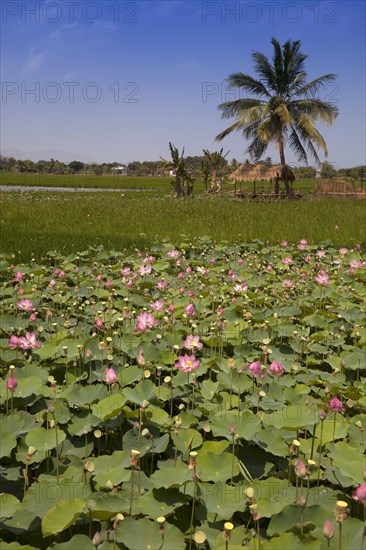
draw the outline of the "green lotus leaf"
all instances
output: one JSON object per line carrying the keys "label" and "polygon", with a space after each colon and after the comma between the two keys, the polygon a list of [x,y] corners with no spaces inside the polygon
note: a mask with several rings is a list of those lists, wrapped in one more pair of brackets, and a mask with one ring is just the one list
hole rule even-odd
{"label": "green lotus leaf", "polygon": [[16,542],[7,543],[3,541],[2,540],[1,546],[2,550],[38,550],[34,547],[29,545],[22,545]]}
{"label": "green lotus leaf", "polygon": [[17,436],[12,433],[11,433],[3,431],[1,432],[0,453],[0,458],[6,457],[10,457],[12,449],[17,445]]}
{"label": "green lotus leaf", "polygon": [[51,549],[62,550],[95,550],[95,547],[92,542],[91,538],[87,536],[82,534],[78,534],[73,536],[69,541],[62,543],[57,543],[51,547],[53,548]]}
{"label": "green lotus leaf", "polygon": [[273,429],[267,428],[268,429],[263,429],[256,433],[254,439],[261,448],[272,454],[276,456],[286,456],[288,453],[288,445],[282,433],[278,431],[273,431]]}
{"label": "green lotus leaf", "polygon": [[122,370],[120,378],[121,378],[120,382],[122,387],[125,386],[129,385],[141,379],[141,368],[137,365],[132,365],[132,366],[125,368]]}
{"label": "green lotus leaf", "polygon": [[100,401],[107,397],[108,393],[107,389],[104,385],[98,384],[99,385],[75,386],[70,386],[58,396],[62,399],[66,399],[69,404],[76,405],[78,406],[83,405],[90,404],[96,401]]}
{"label": "green lotus leaf", "polygon": [[345,364],[345,369],[355,370],[360,369],[366,369],[366,358],[365,349],[358,349],[354,349],[351,352],[347,351],[341,353],[341,358]]}
{"label": "green lotus leaf", "polygon": [[261,546],[262,550],[282,550],[286,549],[297,550],[303,550],[304,546],[312,550],[319,550],[322,548],[322,544],[320,540],[312,539],[306,541],[302,540],[294,534],[290,532],[291,533],[284,533],[277,537],[273,538],[269,541],[264,542]]}
{"label": "green lotus leaf", "polygon": [[152,492],[142,495],[135,501],[133,510],[135,514],[142,514],[152,519],[162,516],[169,516],[178,508],[182,506],[191,500],[190,497],[179,492],[178,488],[171,488],[167,489],[161,488],[159,489],[153,489]]}
{"label": "green lotus leaf", "polygon": [[141,347],[144,351],[144,356],[146,361],[151,362],[158,362],[161,360],[161,356],[160,352],[157,348],[156,346],[151,343],[146,343],[142,345],[141,346]]}
{"label": "green lotus leaf", "polygon": [[[100,521],[107,521],[109,520],[118,513],[128,512],[129,506],[129,499],[131,492],[131,486],[129,482],[127,485],[128,489],[128,493],[124,491],[119,491],[118,493],[104,492],[92,493],[87,501],[88,513],[94,519]],[[133,494],[134,501],[137,498],[136,491]]]}
{"label": "green lotus leaf", "polygon": [[160,532],[158,523],[151,521],[146,518],[135,520],[129,517],[123,521],[123,527],[117,531],[117,541],[122,543],[130,550],[158,550],[163,547],[166,550],[186,550],[185,536],[178,528],[168,522],[165,522],[164,529],[164,541],[162,541],[162,536]]}
{"label": "green lotus leaf", "polygon": [[228,410],[224,413],[219,412],[214,416],[210,418],[211,422],[210,423],[212,432],[215,437],[224,437],[230,441],[232,441],[232,436],[230,432],[230,426],[233,426],[238,437],[248,441],[252,440],[254,435],[260,428],[260,419],[249,410],[247,410],[238,417],[237,412]]}
{"label": "green lotus leaf", "polygon": [[88,433],[92,431],[100,422],[100,419],[92,414],[87,414],[89,415],[79,416],[81,417],[75,416],[72,418],[72,422],[68,426],[68,431],[71,436],[80,436],[84,435],[85,431]]}
{"label": "green lotus leaf", "polygon": [[101,489],[105,486],[107,482],[111,482],[114,487],[120,485],[121,483],[129,480],[131,476],[131,471],[127,469],[124,469],[119,466],[114,468],[101,472],[97,474],[93,477],[93,481],[96,483],[97,489]]}
{"label": "green lotus leaf", "polygon": [[274,427],[280,429],[282,428],[290,430],[296,430],[305,427],[314,425],[318,420],[319,413],[317,409],[311,409],[305,405],[290,405],[286,406],[281,410],[274,412],[269,423],[273,423]]}
{"label": "green lotus leaf", "polygon": [[[342,548],[351,550],[356,549],[354,550],[362,549],[364,545],[364,523],[359,519],[351,517],[342,523]],[[331,545],[336,549],[340,547],[339,542],[339,530],[338,526],[334,520],[334,517],[330,517],[334,527],[334,535],[331,541]],[[321,540],[323,539],[322,526],[314,530],[312,534]]]}
{"label": "green lotus leaf", "polygon": [[151,405],[158,406],[157,393],[157,388],[151,380],[145,379],[140,382],[133,388],[129,387],[125,387],[123,390],[123,393],[126,399],[132,402],[141,406],[144,401],[146,401]]}
{"label": "green lotus leaf", "polygon": [[[55,448],[58,443],[59,446],[66,438],[66,433],[58,428],[46,429],[42,427],[39,427],[30,432],[29,432],[25,438],[25,442],[29,447],[31,446],[36,448],[39,452],[47,451],[51,450]],[[57,444],[56,442],[56,429],[57,431]]]}
{"label": "green lotus leaf", "polygon": [[210,380],[204,380],[200,388],[203,399],[210,401],[214,396],[218,390],[219,384],[218,382],[214,382]]}
{"label": "green lotus leaf", "polygon": [[346,442],[340,441],[336,443],[327,445],[328,455],[332,460],[334,466],[345,476],[351,479],[356,484],[361,484],[364,482],[363,475],[365,463],[364,456],[355,452],[354,448]]}
{"label": "green lotus leaf", "polygon": [[77,499],[71,501],[68,499],[59,501],[54,507],[50,508],[42,520],[42,532],[45,537],[59,533],[63,531],[73,524],[81,514],[85,507],[84,501]]}
{"label": "green lotus leaf", "polygon": [[192,481],[192,470],[189,469],[187,464],[180,461],[174,462],[174,460],[169,460],[165,461],[158,461],[158,470],[156,470],[150,478],[156,488],[162,487],[167,489],[168,488],[176,486],[180,486],[188,481]]}
{"label": "green lotus leaf", "polygon": [[9,493],[2,493],[0,496],[1,503],[0,510],[0,517],[2,520],[6,518],[11,518],[14,514],[17,509],[20,502],[19,501],[15,496]]}
{"label": "green lotus leaf", "polygon": [[[296,504],[291,504],[284,507],[282,511],[277,515],[273,516],[269,524],[267,532],[270,537],[278,535],[290,530],[296,525],[300,531],[301,511],[301,507]],[[334,502],[331,507],[328,508],[320,505],[315,505],[307,507],[304,513],[304,522],[314,524],[314,526],[323,526],[324,522],[332,515],[332,508],[334,508]]]}
{"label": "green lotus leaf", "polygon": [[41,475],[37,484],[31,485],[27,490],[19,510],[23,512],[28,511],[33,513],[38,517],[43,518],[49,510],[62,500],[67,501],[72,501],[76,499],[83,500],[86,498],[90,490],[77,478],[67,477],[66,472],[57,484],[57,478],[52,476]]}
{"label": "green lotus leaf", "polygon": [[[336,415],[335,423],[331,417],[326,418],[323,422],[322,445],[333,441],[333,439],[342,439],[347,436],[348,431],[349,427],[349,423],[348,419],[343,417],[339,415]],[[317,423],[315,432],[317,439],[315,445],[320,444],[321,425]]]}
{"label": "green lotus leaf", "polygon": [[126,468],[130,466],[130,452],[126,451],[116,451],[111,455],[103,455],[92,459],[94,466],[94,474],[97,474],[115,468],[115,467]]}
{"label": "green lotus leaf", "polygon": [[203,439],[201,435],[198,431],[191,428],[181,429],[178,434],[171,435],[173,443],[177,448],[185,457],[188,453],[192,450],[202,445]]}
{"label": "green lotus leaf", "polygon": [[3,529],[5,525],[6,530],[16,535],[20,535],[27,531],[29,531],[32,524],[36,518],[35,512],[25,510],[17,509],[11,518],[5,519],[2,526]]}
{"label": "green lotus leaf", "polygon": [[104,422],[115,417],[121,412],[123,407],[126,402],[126,397],[120,393],[116,393],[111,395],[108,397],[91,406],[91,408],[93,415],[99,418]]}
{"label": "green lotus leaf", "polygon": [[[17,380],[18,383],[13,395],[14,398],[25,398],[29,397],[34,394],[34,395],[38,395],[42,386],[42,382],[38,377],[30,376],[26,378],[21,378]],[[1,396],[6,399],[7,395],[6,391],[5,386],[1,385]],[[10,399],[10,391],[8,397]]]}
{"label": "green lotus leaf", "polygon": [[243,495],[244,487],[242,484],[238,484],[232,485],[221,482],[217,483],[205,483],[201,481],[199,486],[202,500],[206,509],[208,514],[217,514],[218,518],[227,520],[227,518],[231,518],[235,512],[244,507],[244,499]]}
{"label": "green lotus leaf", "polygon": [[213,453],[220,454],[225,451],[228,447],[229,446],[229,442],[225,440],[220,440],[218,441],[205,441],[202,446],[199,452],[201,457],[203,453]]}
{"label": "green lotus leaf", "polygon": [[57,342],[58,343],[50,341],[42,345],[42,347],[36,350],[36,352],[37,356],[40,361],[45,361],[51,359],[55,359],[56,357],[63,356],[64,354],[62,349],[62,345],[61,345]]}
{"label": "green lotus leaf", "polygon": [[[167,427],[172,423],[172,421],[168,414],[164,409],[160,408],[152,408],[148,410],[146,415],[148,419],[148,423],[156,424],[157,426],[166,428]],[[158,391],[158,397],[159,395],[159,389]]]}
{"label": "green lotus leaf", "polygon": [[197,461],[197,471],[199,476],[202,481],[209,481],[220,482],[227,481],[229,478],[234,477],[239,473],[238,460],[236,456],[228,452],[224,452],[221,454],[207,452],[202,455],[198,454]]}

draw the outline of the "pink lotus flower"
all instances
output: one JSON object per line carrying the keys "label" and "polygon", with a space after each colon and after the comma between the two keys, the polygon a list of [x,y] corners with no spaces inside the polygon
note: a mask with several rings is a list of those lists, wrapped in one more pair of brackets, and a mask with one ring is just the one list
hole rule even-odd
{"label": "pink lotus flower", "polygon": [[19,338],[19,347],[24,350],[27,349],[31,349],[40,348],[41,344],[37,339],[36,335],[33,331],[32,333],[26,332],[25,336]]}
{"label": "pink lotus flower", "polygon": [[363,505],[366,506],[366,483],[362,484],[352,493],[352,498],[361,502],[362,502]]}
{"label": "pink lotus flower", "polygon": [[272,362],[268,370],[272,375],[281,376],[285,373],[284,368],[282,364],[277,362]]}
{"label": "pink lotus flower", "polygon": [[265,377],[264,376],[264,372],[263,374],[262,369],[261,362],[259,361],[255,361],[257,362],[253,362],[247,365],[247,371],[253,376],[257,376],[261,378]]}
{"label": "pink lotus flower", "polygon": [[18,282],[23,282],[24,278],[24,277],[23,273],[18,271],[17,273],[16,271],[15,277],[14,275],[13,281]]}
{"label": "pink lotus flower", "polygon": [[162,312],[164,309],[164,302],[160,300],[156,300],[156,301],[150,303],[150,306],[153,311],[155,311]]}
{"label": "pink lotus flower", "polygon": [[291,288],[293,286],[293,282],[289,279],[284,279],[282,283],[282,286],[285,288]]}
{"label": "pink lotus flower", "polygon": [[194,304],[190,303],[185,309],[185,312],[187,316],[193,316],[195,313],[195,309]]}
{"label": "pink lotus flower", "polygon": [[112,367],[111,368],[107,368],[105,372],[105,380],[106,384],[110,385],[115,383],[118,381],[116,373]]}
{"label": "pink lotus flower", "polygon": [[342,403],[337,397],[333,397],[328,403],[329,409],[333,412],[337,413],[338,412],[342,413],[344,411],[344,407]]}
{"label": "pink lotus flower", "polygon": [[167,281],[163,280],[161,281],[159,281],[157,285],[157,289],[160,290],[164,290],[168,285]]}
{"label": "pink lotus flower", "polygon": [[95,325],[97,329],[101,329],[104,328],[104,323],[102,319],[98,318],[97,319],[95,322]]}
{"label": "pink lotus flower", "polygon": [[320,285],[325,286],[329,286],[329,275],[325,272],[322,269],[315,278],[315,281]]}
{"label": "pink lotus flower", "polygon": [[288,246],[288,242],[285,240],[281,242],[281,246],[286,247]]}
{"label": "pink lotus flower", "polygon": [[178,250],[172,250],[167,252],[167,256],[171,258],[175,258],[179,257],[179,253],[180,254]]}
{"label": "pink lotus flower", "polygon": [[295,463],[295,472],[296,476],[300,478],[304,478],[306,475],[307,474],[306,467],[303,461],[302,460],[298,458]]}
{"label": "pink lotus flower", "polygon": [[147,264],[149,265],[141,265],[138,270],[138,272],[141,276],[145,276],[150,274],[152,270],[152,269],[151,265]]}
{"label": "pink lotus flower", "polygon": [[198,335],[192,336],[194,335],[188,335],[183,343],[184,348],[188,350],[192,350],[196,349],[201,350],[203,346],[203,344],[201,343]]}
{"label": "pink lotus flower", "polygon": [[334,536],[334,527],[332,523],[329,519],[327,519],[324,524],[323,527],[323,536],[329,540]]}
{"label": "pink lotus flower", "polygon": [[196,359],[194,355],[189,356],[185,354],[184,356],[180,356],[178,357],[178,361],[175,365],[176,367],[186,373],[190,373],[198,369],[200,365],[200,361]]}
{"label": "pink lotus flower", "polygon": [[7,389],[12,392],[14,392],[17,386],[17,382],[14,376],[12,374],[7,381],[6,384]]}
{"label": "pink lotus flower", "polygon": [[152,314],[146,312],[142,312],[137,318],[137,321],[135,331],[135,333],[139,333],[146,332],[150,329],[154,328],[158,325],[158,321],[154,318]]}
{"label": "pink lotus flower", "polygon": [[52,278],[49,284],[49,287],[54,288],[56,285],[57,284],[55,280],[53,279]]}
{"label": "pink lotus flower", "polygon": [[286,257],[281,260],[282,264],[287,265],[293,263],[293,259],[290,257]]}
{"label": "pink lotus flower", "polygon": [[11,349],[15,349],[19,347],[20,347],[20,345],[19,338],[16,336],[14,335],[10,337],[9,341],[9,345]]}
{"label": "pink lotus flower", "polygon": [[30,317],[29,318],[30,322],[33,323],[35,322],[37,318],[36,313],[31,313]]}
{"label": "pink lotus flower", "polygon": [[17,304],[18,308],[23,311],[27,311],[28,312],[33,310],[33,305],[32,300],[28,299],[21,299]]}

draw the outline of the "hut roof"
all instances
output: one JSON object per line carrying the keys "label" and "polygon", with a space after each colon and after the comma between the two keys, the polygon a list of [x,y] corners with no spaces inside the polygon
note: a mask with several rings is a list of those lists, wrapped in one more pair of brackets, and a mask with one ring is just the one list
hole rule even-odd
{"label": "hut roof", "polygon": [[272,165],[260,164],[249,164],[243,163],[228,177],[232,181],[248,181],[252,182],[257,181],[266,181],[283,180],[285,175],[287,176],[287,180],[291,182],[295,180],[295,175],[291,168],[287,165],[277,164]]}

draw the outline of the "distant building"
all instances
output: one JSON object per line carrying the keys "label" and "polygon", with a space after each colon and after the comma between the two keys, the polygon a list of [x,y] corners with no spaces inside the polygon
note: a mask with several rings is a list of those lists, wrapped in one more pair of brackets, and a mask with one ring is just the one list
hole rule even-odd
{"label": "distant building", "polygon": [[318,179],[321,177],[321,169],[319,166],[316,170],[315,178]]}
{"label": "distant building", "polygon": [[114,175],[127,175],[128,173],[128,167],[125,165],[120,165],[112,168],[111,171]]}

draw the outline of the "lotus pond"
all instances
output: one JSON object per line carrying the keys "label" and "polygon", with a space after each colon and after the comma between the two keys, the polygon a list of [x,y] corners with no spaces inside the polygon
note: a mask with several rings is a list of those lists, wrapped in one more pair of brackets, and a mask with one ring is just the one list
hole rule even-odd
{"label": "lotus pond", "polygon": [[44,263],[15,264],[12,256],[0,256],[1,298],[1,479],[0,512],[2,549],[154,549],[159,550],[210,549],[312,549],[363,550],[365,543],[365,486],[366,330],[364,321],[366,266],[361,247],[335,249],[330,242],[317,245],[304,241],[274,245],[258,242],[230,246],[202,238],[194,242],[161,242],[146,252],[119,253],[98,248],[67,256],[52,252]]}

